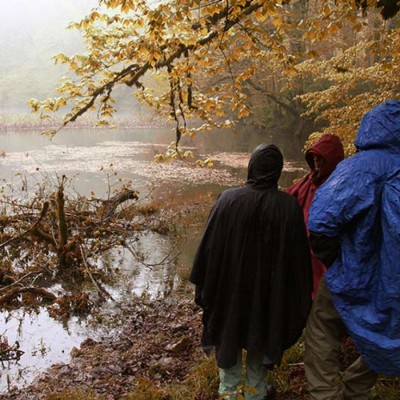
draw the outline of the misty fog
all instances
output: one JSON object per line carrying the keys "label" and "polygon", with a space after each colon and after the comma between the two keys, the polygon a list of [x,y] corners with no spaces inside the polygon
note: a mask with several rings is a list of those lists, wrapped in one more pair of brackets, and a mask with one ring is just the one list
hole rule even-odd
{"label": "misty fog", "polygon": [[55,66],[51,56],[61,51],[69,56],[84,49],[79,31],[73,30],[68,30],[67,27],[71,21],[77,21],[84,17],[89,11],[99,3],[95,0],[17,0],[10,1],[2,0],[0,15],[0,112],[16,111],[29,113],[30,111],[26,103],[29,98],[34,97],[40,99],[56,95],[55,90],[58,81],[66,72],[66,68],[59,65]]}

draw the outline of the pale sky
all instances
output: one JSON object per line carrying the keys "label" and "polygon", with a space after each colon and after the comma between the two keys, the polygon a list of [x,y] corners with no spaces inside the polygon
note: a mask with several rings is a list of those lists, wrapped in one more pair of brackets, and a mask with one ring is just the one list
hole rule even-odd
{"label": "pale sky", "polygon": [[0,111],[12,109],[16,107],[25,109],[27,100],[32,97],[45,97],[54,96],[55,89],[60,79],[65,73],[66,67],[55,66],[52,58],[56,53],[64,52],[70,55],[83,49],[81,34],[76,30],[66,30],[71,21],[79,21],[87,15],[98,4],[98,0],[0,0]]}
{"label": "pale sky", "polygon": [[69,22],[70,18],[76,18],[79,12],[83,16],[98,4],[97,0],[0,0],[0,23],[4,26],[19,25],[27,23],[35,23],[35,21],[43,21],[55,15],[65,15],[66,24]]}
{"label": "pale sky", "polygon": [[[53,56],[58,53],[64,53],[70,56],[76,53],[84,52],[85,50],[80,32],[76,30],[67,30],[67,26],[73,21],[79,21],[91,12],[93,8],[98,7],[98,0],[0,0],[0,111],[10,109],[26,107],[26,101],[30,98],[44,98],[56,96],[55,90],[62,76],[66,74],[66,65],[54,65]],[[149,0],[158,4],[161,0]]]}

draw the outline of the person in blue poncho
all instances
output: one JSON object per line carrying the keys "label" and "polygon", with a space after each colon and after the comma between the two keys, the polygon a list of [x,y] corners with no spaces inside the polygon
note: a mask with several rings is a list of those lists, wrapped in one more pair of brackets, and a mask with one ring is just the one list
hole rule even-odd
{"label": "person in blue poncho", "polygon": [[[322,281],[307,322],[305,342],[305,367],[311,399],[367,399],[379,373],[400,377],[400,148],[400,101],[387,100],[364,115],[355,142],[357,153],[339,164],[328,180],[319,188],[311,206],[308,224],[311,245],[315,253],[328,268]],[[352,338],[361,356],[343,372],[339,372],[340,338],[346,331]]]}

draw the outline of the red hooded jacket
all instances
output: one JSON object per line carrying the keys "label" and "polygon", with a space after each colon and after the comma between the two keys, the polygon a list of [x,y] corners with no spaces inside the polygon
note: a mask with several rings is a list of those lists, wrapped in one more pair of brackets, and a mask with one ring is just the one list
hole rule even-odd
{"label": "red hooded jacket", "polygon": [[[303,178],[287,189],[286,191],[297,198],[303,210],[304,219],[307,226],[309,210],[317,188],[322,185],[330,175],[336,167],[338,163],[344,159],[344,151],[342,143],[338,135],[328,134],[321,137],[311,148],[306,151],[305,158],[310,168],[310,172]],[[313,276],[314,284],[312,297],[314,298],[321,279],[326,269],[322,262],[317,259],[313,253],[312,258]],[[320,155],[324,160],[320,173],[318,174],[315,169],[313,155]]]}

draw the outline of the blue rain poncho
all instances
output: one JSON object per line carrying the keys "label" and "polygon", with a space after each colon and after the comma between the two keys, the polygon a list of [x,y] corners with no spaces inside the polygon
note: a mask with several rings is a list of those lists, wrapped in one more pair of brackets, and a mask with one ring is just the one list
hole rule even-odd
{"label": "blue rain poncho", "polygon": [[325,274],[326,283],[333,296],[335,306],[355,343],[358,350],[373,371],[400,377],[400,101],[389,100],[374,108],[363,117],[355,142],[358,152],[352,157],[341,162],[331,176],[318,190],[311,207],[308,225],[310,231],[332,238],[337,238],[340,243],[340,255]]}

